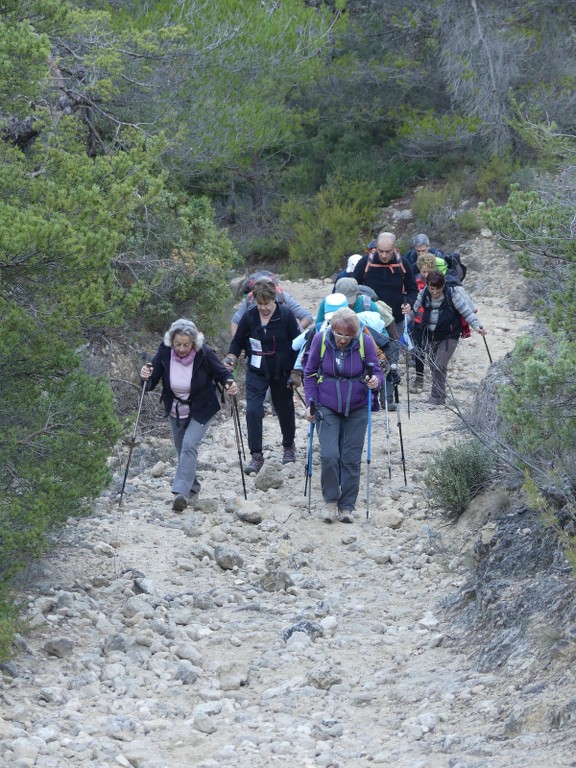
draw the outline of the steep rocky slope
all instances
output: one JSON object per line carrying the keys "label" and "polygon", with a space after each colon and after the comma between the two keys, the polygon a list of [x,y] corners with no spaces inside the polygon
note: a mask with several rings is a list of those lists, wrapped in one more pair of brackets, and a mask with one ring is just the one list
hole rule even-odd
{"label": "steep rocky slope", "polygon": [[[120,509],[115,494],[123,476],[125,449],[114,459],[116,486],[96,501],[91,518],[71,522],[28,586],[28,615],[32,632],[21,637],[18,656],[5,669],[1,690],[0,765],[15,767],[235,768],[384,765],[399,768],[529,768],[575,765],[573,730],[576,695],[572,672],[576,640],[567,629],[574,603],[573,582],[560,551],[533,513],[506,502],[505,487],[478,499],[455,526],[431,506],[421,477],[434,450],[463,435],[461,423],[451,410],[426,406],[427,392],[410,398],[410,419],[403,387],[401,423],[407,466],[407,485],[403,476],[396,416],[392,420],[390,470],[383,413],[374,415],[369,518],[366,514],[366,477],[354,525],[325,525],[314,516],[320,502],[317,454],[312,481],[312,515],[303,492],[308,426],[298,403],[298,464],[281,467],[279,430],[273,416],[265,417],[266,465],[258,478],[247,478],[248,502],[243,499],[234,432],[228,409],[216,418],[201,454],[202,492],[194,507],[181,514],[171,512],[170,481],[175,459],[168,435],[144,436],[135,451],[124,503]],[[494,361],[503,358],[530,325],[513,259],[486,236],[470,242],[465,257],[470,269],[466,284],[490,333],[487,338]],[[476,334],[459,347],[449,374],[453,395],[463,407],[471,405],[489,365],[482,339]],[[332,287],[327,281],[283,283],[303,303],[313,308]],[[552,598],[547,603],[537,585],[544,583]],[[519,544],[522,560],[512,558]]]}

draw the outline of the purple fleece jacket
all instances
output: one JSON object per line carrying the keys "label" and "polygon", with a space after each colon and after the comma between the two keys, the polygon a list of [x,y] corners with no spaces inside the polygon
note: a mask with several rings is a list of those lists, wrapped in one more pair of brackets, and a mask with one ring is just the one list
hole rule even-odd
{"label": "purple fleece jacket", "polygon": [[[368,405],[368,389],[362,379],[366,372],[367,364],[373,363],[373,374],[379,379],[380,389],[383,385],[384,377],[378,361],[376,345],[370,335],[364,334],[364,360],[361,355],[359,337],[352,340],[340,355],[336,347],[332,330],[326,330],[325,354],[320,361],[323,332],[316,333],[312,343],[304,372],[304,386],[307,406],[312,400],[317,405],[325,406],[338,413],[345,414]],[[377,389],[372,391],[374,411],[378,409]],[[339,367],[336,363],[339,356],[343,359]]]}

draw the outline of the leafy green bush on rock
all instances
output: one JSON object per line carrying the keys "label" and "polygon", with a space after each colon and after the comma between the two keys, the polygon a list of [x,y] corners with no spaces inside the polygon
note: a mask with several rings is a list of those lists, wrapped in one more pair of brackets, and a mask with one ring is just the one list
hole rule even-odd
{"label": "leafy green bush on rock", "polygon": [[466,440],[454,446],[448,446],[434,453],[432,462],[424,474],[424,481],[432,496],[433,501],[443,509],[446,517],[456,519],[465,512],[472,499],[480,493],[490,482],[493,465],[493,458],[487,449],[477,440]]}

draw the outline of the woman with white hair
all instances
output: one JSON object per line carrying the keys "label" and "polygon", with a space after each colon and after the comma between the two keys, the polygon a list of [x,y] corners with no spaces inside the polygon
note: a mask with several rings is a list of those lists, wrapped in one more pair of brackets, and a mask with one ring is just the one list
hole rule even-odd
{"label": "woman with white hair", "polygon": [[153,390],[161,379],[162,391],[160,401],[164,406],[178,455],[178,463],[171,490],[175,496],[172,509],[181,513],[188,505],[188,498],[197,496],[201,488],[196,475],[199,446],[213,417],[221,409],[215,382],[224,386],[230,395],[237,395],[237,386],[228,370],[220,361],[214,350],[204,343],[204,336],[191,320],[179,319],[172,323],[157,351],[152,362],[144,365],[140,372],[141,379],[147,382],[147,390]]}

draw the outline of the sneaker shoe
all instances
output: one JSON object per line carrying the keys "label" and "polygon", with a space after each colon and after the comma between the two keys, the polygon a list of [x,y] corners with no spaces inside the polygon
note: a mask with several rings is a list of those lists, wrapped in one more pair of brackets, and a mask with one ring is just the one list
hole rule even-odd
{"label": "sneaker shoe", "polygon": [[244,469],[245,474],[250,475],[254,475],[258,473],[262,467],[264,463],[264,459],[262,453],[253,453],[251,461]]}
{"label": "sneaker shoe", "polygon": [[339,509],[338,512],[338,518],[339,522],[347,524],[353,523],[353,519],[352,515],[351,510]]}
{"label": "sneaker shoe", "polygon": [[337,502],[333,501],[331,502],[326,502],[321,514],[322,519],[324,523],[331,524],[338,518],[338,511]]}
{"label": "sneaker shoe", "polygon": [[172,508],[173,511],[180,512],[187,508],[188,504],[186,497],[182,493],[175,496]]}
{"label": "sneaker shoe", "polygon": [[423,390],[423,378],[417,376],[411,383],[409,387],[409,392],[412,394],[420,394]]}
{"label": "sneaker shoe", "polygon": [[288,447],[284,447],[284,451],[282,460],[282,464],[292,463],[296,462],[296,451],[295,444]]}

